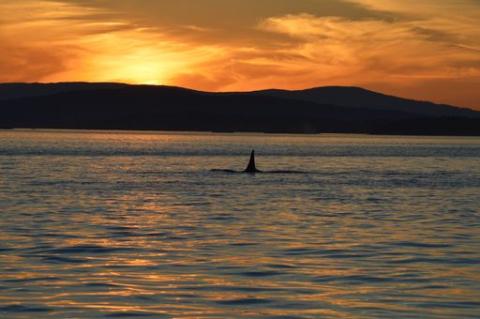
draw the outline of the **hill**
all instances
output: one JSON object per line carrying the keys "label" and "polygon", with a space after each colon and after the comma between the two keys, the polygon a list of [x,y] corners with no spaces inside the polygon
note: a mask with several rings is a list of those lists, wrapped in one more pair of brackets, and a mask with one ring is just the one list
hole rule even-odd
{"label": "hill", "polygon": [[253,92],[223,93],[204,92],[175,87],[159,86],[130,85],[111,83],[61,83],[57,84],[0,84],[0,127],[96,129],[175,130],[196,131],[306,133],[337,132],[342,133],[457,135],[480,135],[480,113],[471,110],[386,96],[381,94],[357,88],[321,88],[299,91],[270,90]]}
{"label": "hill", "polygon": [[383,94],[357,87],[322,87],[303,90],[292,91],[284,90],[267,90],[255,92],[256,94],[314,102],[320,104],[331,104],[359,108],[366,108],[378,110],[390,110],[410,113],[413,114],[438,117],[441,116],[455,116],[478,117],[480,113],[469,109],[447,105],[437,104],[429,102],[412,100]]}

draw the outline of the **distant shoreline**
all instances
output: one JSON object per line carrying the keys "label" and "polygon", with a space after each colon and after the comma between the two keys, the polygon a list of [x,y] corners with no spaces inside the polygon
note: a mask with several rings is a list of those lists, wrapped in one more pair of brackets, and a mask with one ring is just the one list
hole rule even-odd
{"label": "distant shoreline", "polygon": [[125,133],[140,134],[191,135],[205,135],[246,136],[283,136],[316,137],[320,136],[327,137],[339,137],[343,136],[352,137],[427,137],[452,138],[456,137],[473,138],[478,138],[480,135],[435,135],[395,134],[380,134],[358,133],[335,133],[331,132],[317,133],[286,133],[264,132],[225,132],[203,131],[192,131],[170,130],[143,130],[139,129],[135,130],[127,129],[89,129],[67,128],[0,128],[0,132],[3,131],[7,132],[11,131],[18,132],[56,132],[79,133],[104,133],[121,134]]}

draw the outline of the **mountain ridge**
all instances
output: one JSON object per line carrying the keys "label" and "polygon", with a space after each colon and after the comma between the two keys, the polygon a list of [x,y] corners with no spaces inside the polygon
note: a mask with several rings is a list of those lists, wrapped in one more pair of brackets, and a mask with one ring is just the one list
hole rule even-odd
{"label": "mountain ridge", "polygon": [[267,90],[248,92],[205,92],[180,87],[124,84],[120,83],[101,83],[76,82],[72,83],[38,84],[24,83],[0,84],[0,127],[100,129],[190,130],[234,132],[317,133],[421,134],[432,135],[480,135],[480,113],[472,110],[394,97],[355,87],[322,87],[296,91],[280,90]]}
{"label": "mountain ridge", "polygon": [[[394,110],[434,116],[437,115],[454,115],[455,111],[461,112],[463,116],[478,116],[479,112],[469,108],[455,106],[451,105],[434,103],[429,101],[424,101],[400,97],[374,91],[359,87],[351,86],[325,86],[323,87],[317,87],[299,90],[288,90],[274,89],[255,91],[254,93],[286,98],[307,100],[321,104],[327,102],[337,105],[355,107],[362,107],[380,109],[387,107]],[[420,110],[414,108],[422,108]]]}
{"label": "mountain ridge", "polygon": [[[28,83],[15,82],[11,83],[0,83],[0,100],[28,97],[32,96],[49,95],[59,93],[75,91],[83,91],[97,89],[113,89],[129,87],[131,88],[142,87],[177,89],[207,94],[264,94],[268,95],[289,94],[301,95],[321,92],[323,94],[332,94],[324,91],[329,91],[336,90],[338,95],[348,96],[358,92],[397,101],[411,102],[419,104],[426,104],[434,106],[453,108],[468,111],[472,111],[480,114],[480,111],[476,111],[470,108],[427,101],[406,98],[375,91],[356,86],[325,86],[313,87],[296,90],[271,88],[267,89],[248,91],[224,91],[217,92],[205,91],[177,86],[141,84],[130,84],[118,82],[58,82],[48,83],[34,82]],[[341,106],[355,106],[352,102],[347,105],[343,104],[335,104]],[[314,101],[312,98],[311,101],[322,104],[326,101]],[[24,91],[33,88],[32,94]],[[366,107],[366,105],[361,105],[361,107]],[[306,100],[309,98],[300,98]]]}

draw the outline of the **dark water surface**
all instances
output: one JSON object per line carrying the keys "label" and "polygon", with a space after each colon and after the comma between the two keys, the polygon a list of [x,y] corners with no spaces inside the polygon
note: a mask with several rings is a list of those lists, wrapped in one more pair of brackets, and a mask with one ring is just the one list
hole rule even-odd
{"label": "dark water surface", "polygon": [[[0,318],[480,318],[480,138],[338,136],[246,135],[43,131],[0,131]],[[243,170],[252,147],[256,149],[258,169],[280,171],[272,174],[245,175],[210,171],[214,169]]]}

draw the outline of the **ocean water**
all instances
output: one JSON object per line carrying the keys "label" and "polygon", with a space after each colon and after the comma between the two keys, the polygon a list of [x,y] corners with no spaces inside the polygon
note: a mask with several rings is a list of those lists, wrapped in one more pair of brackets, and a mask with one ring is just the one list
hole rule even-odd
{"label": "ocean water", "polygon": [[[404,137],[329,135],[304,136],[292,135],[159,133],[143,132],[28,131],[0,130],[0,318],[423,318],[480,318],[480,139],[463,137]],[[256,150],[258,168],[267,171],[284,171],[252,175],[210,171],[214,169],[241,170],[246,166],[251,148]]]}

